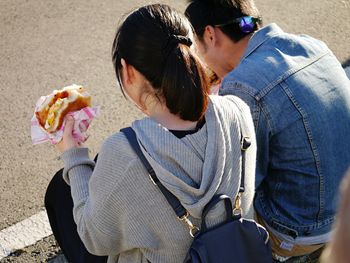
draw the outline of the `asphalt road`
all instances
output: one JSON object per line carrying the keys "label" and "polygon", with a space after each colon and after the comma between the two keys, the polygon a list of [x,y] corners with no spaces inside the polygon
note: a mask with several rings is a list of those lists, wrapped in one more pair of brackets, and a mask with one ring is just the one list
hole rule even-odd
{"label": "asphalt road", "polygon": [[[52,176],[63,164],[57,158],[58,154],[54,148],[48,144],[32,146],[30,135],[30,122],[36,100],[42,95],[48,94],[54,89],[75,83],[84,85],[92,95],[94,104],[101,106],[101,116],[94,121],[89,129],[91,136],[88,142],[92,155],[98,152],[99,146],[107,136],[130,124],[134,119],[142,116],[122,96],[117,86],[110,56],[111,46],[118,23],[125,13],[140,5],[158,2],[170,4],[182,12],[187,3],[183,0],[171,1],[114,0],[77,0],[73,1],[63,0],[52,1],[40,0],[0,0],[0,9],[0,145],[0,230],[37,213],[42,208],[45,190]],[[342,63],[350,57],[350,0],[295,0],[291,1],[269,0],[256,0],[265,22],[276,22],[287,32],[308,34],[325,41]]]}

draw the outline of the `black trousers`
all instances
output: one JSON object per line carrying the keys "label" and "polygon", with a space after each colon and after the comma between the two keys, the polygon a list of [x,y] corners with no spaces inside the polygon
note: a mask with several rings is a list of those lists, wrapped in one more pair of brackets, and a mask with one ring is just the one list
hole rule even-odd
{"label": "black trousers", "polygon": [[48,187],[45,196],[45,205],[52,230],[55,238],[67,260],[71,263],[107,263],[107,256],[96,256],[91,254],[87,251],[78,234],[76,225],[73,218],[73,202],[71,195],[70,187],[65,183],[62,177],[62,169],[55,174]]}

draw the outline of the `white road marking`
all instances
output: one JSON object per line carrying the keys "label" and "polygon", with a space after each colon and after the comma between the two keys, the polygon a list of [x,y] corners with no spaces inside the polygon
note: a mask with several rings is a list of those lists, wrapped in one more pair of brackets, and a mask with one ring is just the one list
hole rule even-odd
{"label": "white road marking", "polygon": [[38,241],[52,234],[52,232],[46,212],[47,211],[42,211],[18,223],[0,231],[0,259],[1,259],[9,255],[13,252],[17,250],[34,244]]}

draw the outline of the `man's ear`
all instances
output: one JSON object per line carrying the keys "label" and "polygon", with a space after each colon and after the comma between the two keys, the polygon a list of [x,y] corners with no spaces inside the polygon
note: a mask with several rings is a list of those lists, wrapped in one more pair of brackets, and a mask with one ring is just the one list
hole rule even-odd
{"label": "man's ear", "polygon": [[123,83],[125,86],[129,86],[133,84],[135,77],[134,67],[130,65],[122,58],[121,60],[122,70],[121,69]]}
{"label": "man's ear", "polygon": [[203,39],[206,45],[209,46],[215,46],[217,42],[217,37],[215,28],[213,26],[207,25],[205,28],[203,36]]}

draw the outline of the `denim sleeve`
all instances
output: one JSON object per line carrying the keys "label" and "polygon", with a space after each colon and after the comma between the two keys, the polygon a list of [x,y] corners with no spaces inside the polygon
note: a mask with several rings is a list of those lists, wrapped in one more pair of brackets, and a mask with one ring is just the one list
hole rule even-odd
{"label": "denim sleeve", "polygon": [[269,120],[266,113],[263,109],[263,104],[256,98],[254,89],[245,86],[239,83],[228,82],[224,82],[220,90],[220,95],[234,95],[240,98],[249,106],[252,116],[254,123],[256,135],[257,145],[257,158],[256,169],[255,188],[259,187],[259,186],[267,175],[268,174],[269,152],[269,142],[270,126],[268,122]]}

